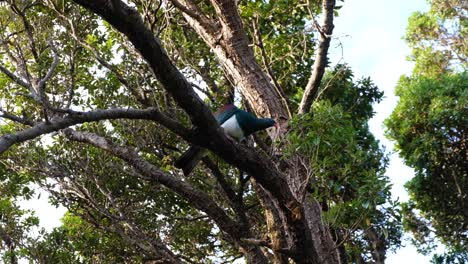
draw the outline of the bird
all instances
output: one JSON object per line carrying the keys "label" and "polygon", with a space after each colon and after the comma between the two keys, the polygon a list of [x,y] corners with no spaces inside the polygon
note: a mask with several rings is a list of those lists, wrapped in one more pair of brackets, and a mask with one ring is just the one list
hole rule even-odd
{"label": "bird", "polygon": [[[227,135],[239,141],[258,131],[277,125],[274,119],[268,118],[258,118],[253,114],[238,108],[233,104],[226,104],[213,114],[214,115],[218,123],[224,130]],[[206,150],[199,146],[193,145],[177,159],[174,164],[176,168],[182,169],[185,176],[188,176],[192,171],[200,160],[206,155]]]}

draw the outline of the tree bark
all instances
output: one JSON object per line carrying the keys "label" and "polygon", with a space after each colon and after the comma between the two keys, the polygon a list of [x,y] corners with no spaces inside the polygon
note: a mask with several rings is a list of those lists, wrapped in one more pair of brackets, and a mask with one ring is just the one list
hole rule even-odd
{"label": "tree bark", "polygon": [[288,263],[288,257],[281,252],[282,249],[287,249],[291,242],[288,243],[287,239],[286,230],[283,229],[284,223],[283,217],[278,209],[277,201],[265,190],[253,180],[252,181],[253,186],[263,208],[268,231],[268,234],[271,241],[271,246],[273,250],[273,263],[278,264],[284,264]]}
{"label": "tree bark", "polygon": [[281,93],[275,89],[271,82],[270,78],[263,72],[256,60],[245,31],[235,1],[225,0],[211,0],[212,3],[215,8],[218,20],[214,21],[204,16],[194,3],[188,0],[181,2],[174,0],[172,1],[177,7],[184,6],[188,6],[196,16],[185,12],[184,16],[190,25],[214,52],[220,64],[223,68],[234,87],[238,88],[242,94],[252,107],[252,109],[257,115],[265,117],[271,117],[282,123],[290,118],[285,100],[281,100]]}
{"label": "tree bark", "polygon": [[[268,157],[248,150],[234,143],[223,136],[210,111],[195,93],[190,85],[172,63],[163,50],[158,41],[144,25],[138,13],[119,0],[96,1],[82,0],[74,0],[79,4],[99,15],[127,37],[147,61],[158,79],[175,100],[188,114],[194,125],[204,128],[200,133],[186,137],[190,142],[198,144],[211,150],[229,163],[238,167],[250,174],[277,202],[270,203],[271,211],[282,217],[281,227],[271,227],[280,228],[279,233],[283,232],[288,235],[288,248],[282,251],[297,263],[339,263],[338,253],[327,227],[322,223],[320,207],[317,203],[296,199],[303,196],[294,193],[290,188],[289,179],[302,180],[304,176],[288,176],[279,172]],[[289,118],[285,102],[256,61],[246,35],[234,1],[222,0],[212,0],[218,17],[218,21],[213,21],[202,13],[194,4],[186,1],[181,10],[186,12],[185,18],[214,51],[225,71],[258,115],[275,117],[280,124],[285,124]],[[223,230],[233,229],[221,220],[218,223]],[[246,256],[259,263],[264,260],[254,255]],[[241,245],[247,253],[257,249]],[[189,193],[182,194],[191,197]]]}
{"label": "tree bark", "polygon": [[48,121],[35,124],[30,124],[32,127],[16,133],[4,135],[5,136],[0,137],[0,155],[14,144],[20,143],[37,137],[46,134],[66,128],[70,126],[87,122],[91,122],[108,119],[120,119],[124,118],[129,119],[140,119],[153,120],[158,122],[180,135],[189,135],[189,130],[177,122],[158,111],[156,108],[149,108],[144,110],[136,109],[116,109],[98,110],[86,112],[73,112],[66,116],[52,119]]}

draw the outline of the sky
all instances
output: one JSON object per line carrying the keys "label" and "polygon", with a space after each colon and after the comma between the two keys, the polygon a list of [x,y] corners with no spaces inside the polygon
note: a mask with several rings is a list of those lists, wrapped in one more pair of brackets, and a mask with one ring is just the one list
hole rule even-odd
{"label": "sky", "polygon": [[[397,99],[393,92],[399,77],[404,74],[410,74],[414,65],[406,60],[406,56],[410,54],[410,50],[402,38],[404,36],[408,18],[413,11],[425,11],[429,9],[425,0],[347,0],[338,4],[343,5],[334,21],[335,27],[333,34],[333,39],[330,49],[330,58],[333,65],[337,63],[340,59],[350,65],[357,78],[370,76],[374,82],[385,94],[384,100],[374,107],[376,115],[369,123],[371,130],[389,152],[393,150],[393,143],[384,137],[383,120],[390,115],[397,103]],[[393,198],[403,201],[408,201],[408,196],[403,186],[413,175],[413,170],[405,166],[397,154],[393,153],[390,157],[390,162],[387,173],[393,185],[392,192]],[[48,230],[60,224],[59,218],[63,215],[65,209],[47,206],[47,194],[43,193],[40,200],[33,200],[23,203],[24,208],[36,209],[36,214],[40,217],[42,225]],[[416,263],[420,264],[429,263],[430,257],[418,254],[413,246],[408,242],[403,242],[406,246],[393,253],[388,253],[386,263],[390,264],[411,263]]]}

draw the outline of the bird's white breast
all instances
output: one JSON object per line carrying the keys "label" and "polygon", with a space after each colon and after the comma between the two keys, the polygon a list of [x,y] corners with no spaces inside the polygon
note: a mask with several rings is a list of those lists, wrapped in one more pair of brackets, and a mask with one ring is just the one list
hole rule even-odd
{"label": "bird's white breast", "polygon": [[233,137],[239,140],[243,138],[244,138],[244,134],[237,120],[236,115],[233,115],[233,116],[223,123],[221,126],[229,136]]}

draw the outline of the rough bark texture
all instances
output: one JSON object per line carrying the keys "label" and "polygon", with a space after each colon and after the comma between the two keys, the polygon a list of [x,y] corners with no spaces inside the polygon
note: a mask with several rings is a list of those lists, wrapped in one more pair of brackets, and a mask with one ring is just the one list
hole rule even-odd
{"label": "rough bark texture", "polygon": [[277,201],[265,190],[261,186],[257,184],[253,180],[253,186],[256,192],[261,204],[264,209],[265,219],[267,224],[268,234],[271,241],[271,247],[273,250],[273,263],[278,264],[288,263],[288,257],[281,251],[284,249],[288,249],[288,244],[292,244],[286,240],[288,236],[286,235],[285,230],[281,227],[284,223],[281,213],[278,209]]}
{"label": "rough bark texture", "polygon": [[305,216],[308,222],[314,246],[318,254],[319,259],[319,263],[341,263],[341,260],[338,251],[330,233],[329,228],[322,222],[321,215],[321,207],[319,203],[313,198],[309,198],[304,201],[304,206]]}
{"label": "rough bark texture", "polygon": [[274,118],[280,122],[287,120],[289,116],[285,102],[281,100],[281,94],[274,87],[271,83],[269,78],[263,71],[255,59],[253,51],[251,47],[238,12],[237,6],[234,1],[226,0],[211,0],[216,12],[218,20],[212,20],[203,15],[199,9],[190,1],[179,2],[174,0],[173,2],[177,7],[184,6],[190,8],[191,13],[184,13],[185,17],[194,30],[199,34],[215,54],[233,85],[239,89],[242,94],[249,103],[256,114],[260,116]]}
{"label": "rough bark texture", "polygon": [[[207,21],[193,2],[187,0],[183,3],[192,10],[192,14],[185,13],[186,19],[193,28],[205,41],[211,48],[233,83],[237,86],[252,108],[257,114],[268,115],[285,120],[289,119],[287,108],[281,98],[281,93],[274,88],[269,79],[258,64],[250,47],[236,6],[233,1],[225,0],[211,0],[216,11],[217,21]],[[311,261],[325,263],[339,263],[339,258],[334,243],[326,226],[322,223],[320,206],[317,202],[304,201],[303,208],[297,210],[298,217],[305,218],[306,223],[302,223],[303,232],[299,234],[289,229],[284,222],[279,223],[282,209],[269,197],[267,192],[263,195],[260,195],[265,211],[270,237],[275,253],[275,262],[282,263],[284,260],[282,254],[278,253],[280,248],[288,244],[294,247],[297,239],[304,240],[306,245],[314,245],[316,252],[312,252],[310,248],[298,249],[306,251],[294,260],[299,263]],[[317,56],[319,60],[314,66],[311,81],[320,84],[326,63],[326,56],[330,40],[331,32],[333,28],[332,24],[334,1],[324,1],[324,11],[327,15],[326,24],[327,31],[321,35],[320,49]],[[288,175],[288,186],[294,184],[304,185],[304,175]],[[305,190],[301,189],[294,194],[296,201],[302,202],[298,197],[302,197]],[[289,244],[284,240],[285,235],[290,238]],[[261,193],[261,189],[257,188],[257,193]],[[178,5],[179,1],[173,1]],[[199,19],[202,15],[205,19]]]}

